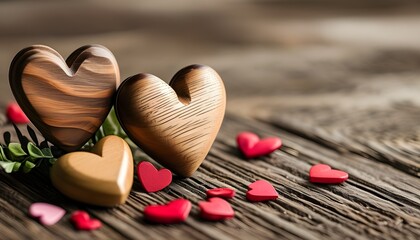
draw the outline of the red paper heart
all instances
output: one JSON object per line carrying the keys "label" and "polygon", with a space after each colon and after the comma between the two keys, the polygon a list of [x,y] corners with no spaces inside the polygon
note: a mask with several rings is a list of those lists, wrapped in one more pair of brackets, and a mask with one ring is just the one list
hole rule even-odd
{"label": "red paper heart", "polygon": [[218,197],[230,199],[234,197],[235,193],[235,190],[228,188],[216,188],[214,189],[208,189],[206,193],[208,198],[214,197]]}
{"label": "red paper heart", "polygon": [[225,200],[221,198],[215,197],[213,198],[208,199],[208,201],[203,201],[199,202],[199,206],[201,211],[201,217],[207,220],[217,221],[226,219],[231,218],[234,216],[234,211],[229,203]]}
{"label": "red paper heart", "polygon": [[25,124],[30,122],[30,121],[17,103],[10,103],[7,107],[6,114],[8,118],[12,123],[17,124]]}
{"label": "red paper heart", "polygon": [[102,225],[100,221],[96,219],[91,219],[88,213],[84,211],[79,211],[81,210],[74,212],[71,217],[71,221],[73,222],[75,227],[79,230],[94,230],[100,228]]}
{"label": "red paper heart", "polygon": [[139,164],[138,163],[137,170],[138,178],[146,192],[150,193],[151,192],[155,192],[161,190],[166,187],[171,183],[172,179],[172,174],[170,170],[166,169],[162,169],[158,171],[150,162],[149,162],[144,161]]}
{"label": "red paper heart", "polygon": [[330,166],[328,165],[322,164],[318,164],[313,166],[312,166],[309,173],[309,177],[310,182],[317,183],[335,184],[345,182],[348,178],[348,173],[338,170],[332,170]]}
{"label": "red paper heart", "polygon": [[149,221],[157,223],[166,224],[177,223],[185,221],[187,218],[191,209],[191,202],[185,199],[177,199],[172,201],[165,205],[152,205],[145,207],[144,212],[145,218]]}
{"label": "red paper heart", "polygon": [[240,150],[242,151],[246,158],[253,158],[266,155],[272,153],[277,149],[281,147],[282,143],[281,139],[276,137],[272,137],[266,138],[260,140],[260,139],[256,134],[248,132],[241,132],[237,137],[237,144]]}
{"label": "red paper heart", "polygon": [[263,201],[274,200],[278,198],[278,193],[270,183],[264,180],[258,180],[248,186],[249,189],[246,195],[246,196],[249,201],[256,202]]}

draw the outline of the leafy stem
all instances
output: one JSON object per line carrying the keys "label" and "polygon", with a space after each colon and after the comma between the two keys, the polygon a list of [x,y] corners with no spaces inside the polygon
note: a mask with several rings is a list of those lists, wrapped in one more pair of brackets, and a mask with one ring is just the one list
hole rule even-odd
{"label": "leafy stem", "polygon": [[32,170],[33,168],[38,167],[47,162],[51,164],[55,162],[58,152],[54,146],[49,146],[46,140],[40,143],[39,143],[36,135],[33,129],[29,126],[26,127],[32,139],[32,142],[25,136],[24,136],[16,125],[14,125],[15,130],[20,143],[10,142],[11,135],[8,131],[3,134],[5,144],[0,146],[0,165],[7,173],[16,172],[20,170],[26,173]]}
{"label": "leafy stem", "polygon": [[[46,140],[39,142],[35,132],[28,124],[27,129],[31,139],[23,135],[17,126],[13,124],[15,130],[20,143],[11,142],[11,136],[10,132],[5,132],[3,135],[5,144],[0,144],[0,165],[5,171],[7,173],[22,171],[26,173],[37,167],[44,165],[52,165],[63,153],[61,150],[54,146],[49,144]],[[114,109],[111,109],[111,111],[102,125],[95,134],[82,148],[82,150],[88,150],[93,147],[94,144],[102,138],[108,135],[117,135],[127,141],[131,148],[135,148],[136,147],[127,136],[119,124]]]}

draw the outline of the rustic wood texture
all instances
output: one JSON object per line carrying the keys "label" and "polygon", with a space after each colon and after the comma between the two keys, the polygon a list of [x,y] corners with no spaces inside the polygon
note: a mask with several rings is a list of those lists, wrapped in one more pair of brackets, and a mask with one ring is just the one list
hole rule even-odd
{"label": "rustic wood texture", "polygon": [[115,102],[115,110],[119,121],[127,134],[145,153],[177,174],[184,177],[190,177],[200,165],[206,156],[220,128],[225,113],[226,101],[225,87],[221,78],[212,68],[202,65],[192,65],[182,69],[176,73],[168,85],[156,76],[149,74],[140,74],[130,77],[123,82],[118,90]]}
{"label": "rustic wood texture", "polygon": [[118,65],[112,53],[104,47],[99,45],[84,46],[73,52],[65,62],[59,53],[47,46],[37,45],[22,49],[12,61],[9,74],[11,88],[17,101],[33,124],[39,129],[48,140],[65,151],[73,151],[77,150],[90,139],[100,126],[112,107],[114,94],[120,82],[120,77]]}
{"label": "rustic wood texture", "polygon": [[[33,231],[38,232],[37,237],[50,238],[58,237],[83,239],[93,237],[144,239],[159,239],[169,237],[187,239],[227,239],[231,238],[260,239],[276,239],[280,238],[295,239],[345,238],[364,239],[416,239],[420,233],[420,205],[418,188],[420,180],[386,164],[378,162],[350,153],[344,154],[305,138],[261,122],[236,116],[228,115],[223,124],[218,138],[206,159],[192,178],[178,178],[164,191],[148,194],[143,191],[136,177],[127,203],[116,208],[106,209],[92,207],[72,201],[62,195],[51,185],[47,171],[28,174],[1,175],[1,188],[4,214],[0,218],[5,226],[13,226],[13,234],[8,235],[22,238]],[[28,207],[33,201],[46,201],[63,207],[70,212],[80,208],[86,210],[93,216],[102,220],[106,224],[102,230],[89,233],[75,232],[67,220],[67,216],[55,226],[45,228],[26,216]],[[237,191],[236,197],[230,201],[236,213],[235,219],[220,223],[204,222],[200,219],[197,203],[206,197],[206,190],[214,187],[231,187]],[[154,225],[144,221],[142,211],[146,205],[165,202],[181,196],[194,202],[192,212],[186,223],[174,226]],[[234,137],[237,132],[242,130],[257,131],[263,136],[275,135],[281,136],[284,141],[283,149],[275,152],[269,157],[263,157],[256,160],[245,160],[237,149]],[[308,183],[308,172],[311,165],[320,162],[328,164],[335,168],[347,171],[350,176],[349,180],[339,185],[320,185]],[[280,195],[278,200],[266,203],[250,203],[245,198],[248,184],[259,179],[264,179],[272,183]],[[31,225],[31,231],[21,231],[27,225]]]}
{"label": "rustic wood texture", "polygon": [[112,135],[103,138],[95,145],[90,153],[80,151],[66,154],[60,157],[51,169],[51,181],[55,188],[67,196],[73,199],[89,204],[101,206],[115,206],[124,203],[130,193],[133,181],[133,159],[130,147],[122,138]]}
{"label": "rustic wood texture", "polygon": [[[5,1],[0,3],[0,47],[0,63],[0,102],[4,107],[13,97],[8,89],[7,73],[11,58],[22,48],[38,42],[52,46],[64,55],[87,43],[100,43],[112,50],[119,62],[124,78],[140,72],[154,73],[163,79],[170,79],[176,70],[193,63],[202,63],[213,67],[224,80],[227,94],[227,114],[214,144],[202,165],[191,178],[176,178],[169,188],[156,193],[146,194],[135,177],[132,191],[125,205],[109,209],[88,206],[68,199],[53,188],[47,169],[29,174],[0,174],[0,228],[4,239],[279,239],[420,239],[420,182],[419,178],[420,144],[419,114],[420,104],[420,29],[419,4],[412,1],[279,1],[241,1],[219,0],[197,3],[193,0],[153,2],[103,0],[98,1]],[[104,228],[94,232],[77,232],[70,224],[68,215],[56,225],[46,228],[27,216],[28,206],[35,201],[46,201],[64,207],[68,212],[83,208],[104,223]],[[236,213],[235,219],[218,223],[204,221],[199,218],[198,202],[205,198],[205,190],[213,187],[234,187],[239,194],[230,201]],[[154,225],[144,221],[142,211],[147,204],[163,203],[178,197],[186,197],[193,202],[192,213],[186,223],[174,226]],[[236,147],[235,138],[239,131],[254,131],[262,137],[281,136],[284,146],[272,155],[254,160],[245,160]],[[324,163],[349,173],[349,180],[342,184],[331,186],[312,184],[307,179],[311,165]],[[250,203],[244,198],[247,185],[257,179],[265,179],[271,182],[279,193],[279,200],[267,203]],[[141,152],[135,152],[135,160],[145,159]],[[13,131],[13,127],[7,123],[0,129]]]}

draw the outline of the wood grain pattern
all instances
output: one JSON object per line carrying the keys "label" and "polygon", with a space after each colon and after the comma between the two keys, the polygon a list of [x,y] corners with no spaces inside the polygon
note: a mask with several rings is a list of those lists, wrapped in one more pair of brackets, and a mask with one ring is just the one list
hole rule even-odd
{"label": "wood grain pattern", "polygon": [[[409,103],[400,103],[381,109],[372,108],[359,110],[356,112],[343,111],[340,107],[341,104],[336,104],[335,110],[327,106],[317,109],[317,115],[310,119],[302,121],[297,126],[295,121],[290,121],[291,118],[300,119],[306,114],[302,112],[310,110],[305,107],[297,107],[287,115],[282,115],[274,113],[266,117],[266,121],[282,128],[302,135],[313,140],[337,150],[344,151],[349,151],[359,155],[367,157],[379,162],[382,162],[413,176],[420,177],[420,146],[418,143],[418,139],[420,132],[417,121],[420,115],[420,109]],[[347,122],[353,122],[350,126]],[[335,119],[346,119],[339,121]],[[322,125],[322,130],[318,127]]]}
{"label": "wood grain pattern", "polygon": [[118,118],[122,126],[130,138],[150,156],[177,174],[186,177],[191,176],[200,165],[207,154],[219,130],[225,113],[226,95],[223,81],[215,71],[209,67],[201,65],[192,65],[182,69],[176,74],[168,85],[160,79],[150,74],[139,74],[126,79],[119,88],[116,99],[115,107]]}
{"label": "wood grain pattern", "polygon": [[[0,220],[4,230],[3,235],[11,238],[48,239],[60,238],[81,239],[103,238],[122,239],[302,239],[402,239],[416,240],[420,234],[420,200],[418,190],[420,179],[400,171],[384,163],[376,162],[353,153],[344,154],[312,140],[260,121],[227,114],[217,138],[205,161],[191,178],[175,178],[170,186],[165,190],[150,194],[143,191],[140,182],[135,178],[131,194],[125,204],[112,209],[105,209],[88,206],[71,200],[61,194],[51,185],[47,169],[29,174],[0,174],[1,208]],[[71,212],[77,209],[87,210],[92,217],[99,218],[104,224],[102,229],[92,232],[75,232],[67,217],[52,227],[46,228],[27,216],[27,209],[34,201],[46,201],[60,206]],[[204,222],[199,215],[198,202],[206,199],[206,190],[217,187],[227,187],[235,189],[237,194],[230,202],[236,214],[235,218],[224,222]],[[189,199],[193,206],[189,217],[185,223],[174,226],[148,224],[143,218],[143,208],[150,204],[162,204],[170,200],[181,197]],[[273,135],[280,136],[284,141],[284,146],[271,155],[250,161],[245,159],[236,147],[235,135],[243,130],[258,132],[264,137]],[[308,181],[308,173],[311,166],[321,162],[346,171],[350,174],[350,179],[339,185],[321,185],[313,184]],[[258,179],[264,179],[272,183],[279,195],[277,200],[267,203],[251,203],[246,200],[247,185]]]}
{"label": "wood grain pattern", "polygon": [[116,206],[125,202],[131,190],[133,179],[133,158],[130,148],[126,142],[120,137],[111,135],[101,139],[92,149],[92,153],[82,152],[74,152],[66,154],[59,158],[53,166],[51,170],[51,180],[53,185],[61,192],[71,198],[89,204],[103,206]]}
{"label": "wood grain pattern", "polygon": [[78,150],[96,131],[101,125],[113,104],[113,97],[120,82],[120,77],[117,63],[111,52],[103,46],[97,45],[88,45],[80,48],[71,54],[66,62],[56,51],[46,46],[36,45],[21,50],[12,61],[9,74],[11,88],[18,103],[31,121],[49,141],[65,151],[71,151]]}

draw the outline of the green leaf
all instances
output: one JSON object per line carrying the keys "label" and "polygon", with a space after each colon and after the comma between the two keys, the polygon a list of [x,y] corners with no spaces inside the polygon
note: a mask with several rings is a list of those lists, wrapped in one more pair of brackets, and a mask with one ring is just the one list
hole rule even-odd
{"label": "green leaf", "polygon": [[31,142],[29,142],[27,146],[29,154],[31,157],[37,159],[41,158],[45,158],[45,156],[44,156],[42,151]]}
{"label": "green leaf", "polygon": [[10,143],[8,146],[8,148],[11,154],[16,157],[26,156],[27,155],[19,143]]}
{"label": "green leaf", "polygon": [[105,135],[103,129],[103,127],[101,126],[96,133],[96,136],[98,140],[104,137]]}
{"label": "green leaf", "polygon": [[20,168],[21,164],[20,162],[16,162],[14,163],[13,172],[17,172]]}
{"label": "green leaf", "polygon": [[50,160],[49,158],[49,163],[53,165],[53,163],[54,165],[57,160],[56,158],[51,158]]}
{"label": "green leaf", "polygon": [[103,123],[102,127],[103,129],[104,135],[117,135],[118,133],[118,129],[115,125],[110,118],[107,118]]}
{"label": "green leaf", "polygon": [[119,123],[118,118],[117,116],[114,108],[112,108],[106,120],[107,121],[111,124],[112,124],[115,129],[116,129],[116,133],[112,134],[115,135],[120,136],[122,138],[128,137],[127,136],[126,134]]}
{"label": "green leaf", "polygon": [[10,162],[0,161],[0,166],[4,169],[6,173],[10,173],[12,172],[14,168],[15,162]]}
{"label": "green leaf", "polygon": [[23,167],[23,171],[26,173],[27,173],[33,168],[36,166],[35,164],[29,161],[26,161]]}
{"label": "green leaf", "polygon": [[119,123],[118,119],[116,115],[115,109],[113,107],[110,111],[108,118],[110,118],[112,122],[113,121],[115,123]]}
{"label": "green leaf", "polygon": [[0,147],[0,151],[3,161],[9,161],[10,163],[10,161],[7,157],[3,149],[3,147]]}
{"label": "green leaf", "polygon": [[53,156],[52,152],[50,148],[42,148],[41,151],[42,151],[42,155],[47,158],[53,158]]}

